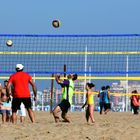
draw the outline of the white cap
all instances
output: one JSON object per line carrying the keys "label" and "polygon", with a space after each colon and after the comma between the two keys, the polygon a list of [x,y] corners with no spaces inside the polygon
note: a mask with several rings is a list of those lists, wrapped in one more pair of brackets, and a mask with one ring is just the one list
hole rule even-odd
{"label": "white cap", "polygon": [[17,64],[16,67],[16,69],[21,70],[25,67],[21,64]]}

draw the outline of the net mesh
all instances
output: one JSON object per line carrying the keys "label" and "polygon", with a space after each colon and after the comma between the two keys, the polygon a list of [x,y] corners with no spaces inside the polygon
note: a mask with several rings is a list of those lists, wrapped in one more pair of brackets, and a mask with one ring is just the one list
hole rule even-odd
{"label": "net mesh", "polygon": [[[21,63],[24,65],[27,72],[33,72],[38,74],[42,74],[63,72],[63,65],[66,64],[67,66],[67,72],[76,72],[82,75],[86,73],[93,75],[102,75],[100,74],[112,75],[117,74],[122,75],[127,73],[139,75],[140,71],[140,54],[139,56],[140,50],[139,46],[140,42],[140,35],[4,35],[0,34],[0,72],[8,72],[13,71],[17,63]],[[7,47],[6,42],[8,40],[12,40],[14,46],[10,47]],[[129,66],[128,71],[126,71],[127,59],[128,55]],[[90,66],[90,72],[89,68]]]}

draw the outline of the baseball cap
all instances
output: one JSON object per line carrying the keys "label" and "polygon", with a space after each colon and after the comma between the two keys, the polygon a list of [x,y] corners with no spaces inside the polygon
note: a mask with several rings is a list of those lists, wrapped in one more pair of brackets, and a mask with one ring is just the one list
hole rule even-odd
{"label": "baseball cap", "polygon": [[25,67],[21,64],[17,64],[16,67],[16,69],[21,70]]}

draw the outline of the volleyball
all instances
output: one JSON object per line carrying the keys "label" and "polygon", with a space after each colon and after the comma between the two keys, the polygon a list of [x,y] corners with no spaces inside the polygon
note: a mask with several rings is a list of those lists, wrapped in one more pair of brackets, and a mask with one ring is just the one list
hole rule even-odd
{"label": "volleyball", "polygon": [[6,43],[7,46],[10,47],[14,44],[13,43],[12,40],[7,40]]}
{"label": "volleyball", "polygon": [[53,27],[58,28],[59,28],[61,23],[60,22],[59,20],[53,20],[52,23]]}

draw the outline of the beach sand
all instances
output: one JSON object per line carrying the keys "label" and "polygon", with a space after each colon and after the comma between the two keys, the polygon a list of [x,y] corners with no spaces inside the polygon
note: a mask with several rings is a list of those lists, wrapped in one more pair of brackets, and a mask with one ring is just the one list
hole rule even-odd
{"label": "beach sand", "polygon": [[36,118],[36,123],[32,124],[27,116],[25,121],[22,125],[19,121],[16,125],[10,124],[12,123],[6,124],[1,124],[0,127],[0,134],[1,140],[139,140],[140,138],[140,115],[134,115],[131,113],[110,112],[106,115],[101,115],[100,116],[98,112],[95,112],[95,124],[87,124],[85,119],[84,112],[81,112],[69,113],[71,117],[72,121],[72,123],[67,123],[61,122],[57,124],[55,123],[54,122],[52,114],[51,114],[47,112],[35,112]]}

